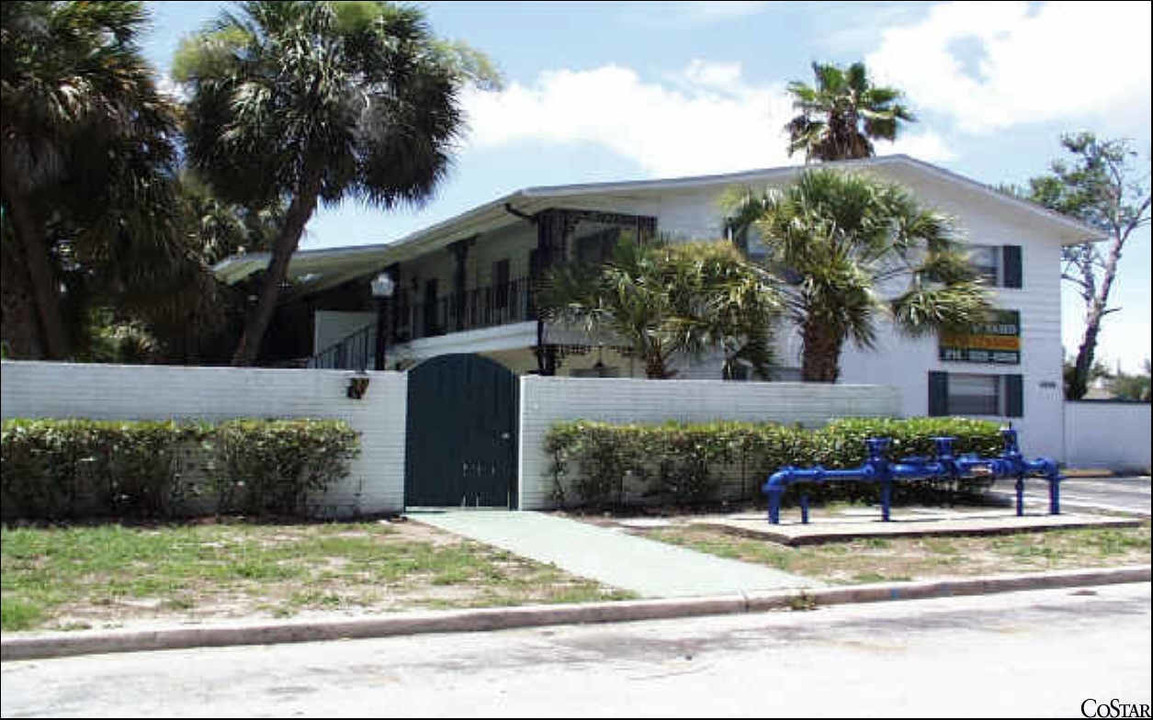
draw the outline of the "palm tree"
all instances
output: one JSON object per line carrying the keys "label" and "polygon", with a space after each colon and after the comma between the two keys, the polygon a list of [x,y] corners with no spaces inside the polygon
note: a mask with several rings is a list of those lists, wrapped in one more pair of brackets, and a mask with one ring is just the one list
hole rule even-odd
{"label": "palm tree", "polygon": [[781,311],[780,295],[775,280],[761,268],[747,261],[735,247],[725,241],[672,244],[663,249],[660,258],[666,277],[665,284],[672,296],[672,314],[668,321],[668,330],[676,337],[682,338],[685,351],[697,355],[718,347],[723,354],[722,379],[736,379],[740,367],[750,370],[753,376],[768,381],[775,361],[772,346],[772,331]]}
{"label": "palm tree", "polygon": [[907,189],[863,175],[826,170],[805,171],[795,183],[782,191],[771,190],[759,195],[747,191],[731,216],[753,224],[766,248],[765,268],[782,278],[785,312],[800,330],[803,344],[802,376],[805,381],[835,382],[840,373],[839,359],[846,340],[866,349],[875,346],[878,318],[889,316],[900,331],[916,337],[945,328],[967,327],[983,319],[988,311],[987,294],[954,238],[950,219],[920,206]]}
{"label": "palm tree", "polygon": [[542,317],[550,321],[579,326],[589,335],[624,343],[644,363],[646,378],[665,379],[676,376],[671,364],[677,354],[699,354],[711,348],[720,348],[724,354],[723,377],[732,378],[738,365],[750,365],[757,376],[767,379],[772,362],[770,330],[779,308],[776,289],[767,274],[745,261],[728,242],[704,242],[670,245],[663,241],[645,246],[626,236],[617,245],[612,259],[600,266],[568,265],[547,275],[540,294]]}
{"label": "palm tree", "polygon": [[142,57],[136,40],[148,17],[142,2],[21,2],[0,3],[0,114],[3,126],[0,147],[0,176],[6,233],[15,247],[8,257],[18,258],[32,299],[41,353],[50,358],[68,358],[72,344],[66,316],[83,317],[84,294],[104,290],[120,295],[145,281],[154,281],[183,250],[170,244],[173,198],[169,181],[175,154],[172,138],[176,128],[175,106],[157,91],[154,74]]}
{"label": "palm tree", "polygon": [[224,14],[211,28],[183,43],[174,62],[174,77],[191,90],[186,129],[190,162],[224,200],[262,208],[281,198],[287,206],[283,224],[271,245],[271,255],[258,299],[233,358],[233,364],[250,365],[256,357],[295,249],[319,202],[334,205],[349,197],[385,208],[424,202],[447,173],[452,149],[462,129],[459,91],[466,80],[490,85],[499,82],[485,57],[467,47],[435,39],[419,9],[382,2],[245,2],[238,14]]}
{"label": "palm tree", "polygon": [[875,155],[872,139],[895,140],[902,121],[913,122],[915,117],[901,101],[904,93],[891,87],[877,87],[870,83],[865,65],[860,62],[850,65],[847,70],[833,64],[814,63],[812,67],[816,81],[815,87],[800,81],[789,82],[787,89],[794,99],[794,109],[801,112],[784,127],[789,132],[789,155],[804,150],[807,162],[863,158]]}

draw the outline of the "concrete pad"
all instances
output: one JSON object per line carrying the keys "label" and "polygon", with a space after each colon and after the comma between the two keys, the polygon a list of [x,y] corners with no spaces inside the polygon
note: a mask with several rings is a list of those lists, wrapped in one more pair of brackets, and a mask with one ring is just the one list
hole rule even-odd
{"label": "concrete pad", "polygon": [[1063,468],[1061,471],[1062,476],[1066,478],[1106,478],[1115,477],[1116,473],[1112,470],[1107,468],[1088,468]]}
{"label": "concrete pad", "polygon": [[623,529],[601,527],[561,517],[528,511],[473,512],[465,510],[434,513],[410,513],[408,518],[542,562],[553,564],[571,573],[636,593],[643,597],[683,597],[734,594],[790,588],[819,587],[824,583],[770,568],[718,557],[628,534]]}
{"label": "concrete pad", "polygon": [[795,546],[874,537],[901,537],[1002,534],[1025,531],[1065,528],[1102,527],[1137,527],[1140,520],[1087,514],[1035,515],[1017,516],[1010,511],[988,511],[958,512],[932,516],[915,512],[893,512],[891,522],[883,522],[877,513],[869,520],[857,517],[811,518],[810,524],[802,524],[798,519],[771,525],[763,514],[755,519],[748,515],[703,518],[691,524],[702,525],[745,536]]}

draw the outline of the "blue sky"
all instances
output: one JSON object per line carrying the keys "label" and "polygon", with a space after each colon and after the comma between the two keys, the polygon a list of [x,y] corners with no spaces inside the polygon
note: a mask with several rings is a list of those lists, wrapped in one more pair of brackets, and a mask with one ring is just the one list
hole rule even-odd
{"label": "blue sky", "polygon": [[[463,101],[471,123],[450,178],[425,207],[387,212],[351,204],[321,210],[309,225],[303,247],[314,248],[390,241],[520,187],[725,172],[790,164],[780,130],[792,111],[783,87],[792,79],[811,81],[810,62],[865,60],[876,80],[904,89],[919,119],[895,145],[878,144],[880,153],[903,152],[988,183],[1023,182],[1060,154],[1060,133],[1084,129],[1132,140],[1147,175],[1150,156],[1150,5],[1146,3],[771,3],[767,2],[537,3],[420,2],[438,35],[462,39],[489,54],[504,72],[507,87],[500,93],[468,92]],[[1123,310],[1107,317],[1098,355],[1132,373],[1150,353],[1150,235],[1147,227],[1128,244],[1112,297]],[[144,42],[147,56],[163,74],[180,39],[216,15],[227,3],[153,2],[153,29]],[[1071,352],[1081,337],[1083,311],[1071,287],[1063,295],[1064,342]]]}

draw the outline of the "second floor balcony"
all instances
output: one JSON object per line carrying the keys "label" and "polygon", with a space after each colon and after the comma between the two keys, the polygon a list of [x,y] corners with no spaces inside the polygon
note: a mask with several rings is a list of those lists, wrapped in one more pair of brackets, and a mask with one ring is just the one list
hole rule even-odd
{"label": "second floor balcony", "polygon": [[[423,302],[412,304],[403,296],[390,300],[386,309],[386,324],[390,329],[388,345],[394,347],[416,340],[460,332],[536,320],[536,312],[531,280],[526,277],[496,285],[472,289],[462,293],[453,293]],[[371,369],[374,365],[377,323],[371,321],[330,346],[320,349],[308,362],[307,367],[337,369]]]}
{"label": "second floor balcony", "polygon": [[390,343],[404,343],[417,339],[532,320],[536,319],[534,295],[530,278],[524,277],[500,284],[468,290],[462,293],[451,293],[441,297],[427,299],[418,303],[410,303],[404,298],[393,299],[395,306],[391,313],[392,329]]}

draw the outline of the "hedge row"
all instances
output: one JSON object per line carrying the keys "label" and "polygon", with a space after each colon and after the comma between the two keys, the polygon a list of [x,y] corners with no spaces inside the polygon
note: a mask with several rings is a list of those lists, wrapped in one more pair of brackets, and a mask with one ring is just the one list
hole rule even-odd
{"label": "hedge row", "polygon": [[[545,448],[550,455],[555,501],[566,505],[619,506],[638,492],[647,499],[686,505],[715,503],[722,484],[739,476],[742,499],[761,499],[760,487],[770,474],[786,465],[805,467],[819,464],[831,469],[858,466],[866,457],[865,438],[891,437],[890,458],[933,454],[933,436],[953,436],[957,453],[1000,454],[1002,446],[998,423],[958,418],[917,418],[909,419],[841,419],[816,430],[770,423],[718,422],[698,424],[620,425],[587,421],[564,422],[553,426],[546,437]],[[926,481],[896,484],[895,500],[927,499],[958,492],[975,492],[987,487],[988,481],[974,480],[955,487],[948,483]],[[879,489],[875,485],[860,483],[831,483],[805,490],[817,502],[834,499],[875,501]],[[786,502],[794,500],[800,489],[794,485],[785,496]]]}
{"label": "hedge row", "polygon": [[193,504],[218,513],[241,513],[254,516],[305,514],[308,496],[322,493],[334,482],[347,475],[350,461],[359,454],[359,436],[343,421],[303,419],[278,420],[240,419],[217,423],[182,423],[171,421],[98,421],[82,419],[4,420],[0,445],[0,494],[4,518],[49,519],[114,516],[146,519],[171,517],[188,511]]}

